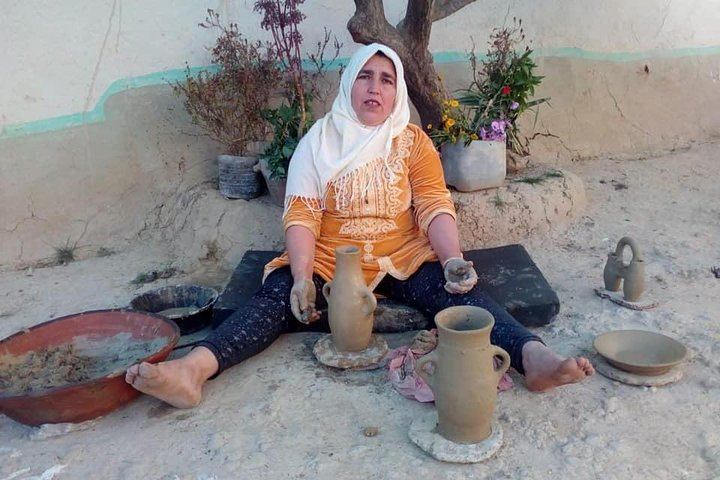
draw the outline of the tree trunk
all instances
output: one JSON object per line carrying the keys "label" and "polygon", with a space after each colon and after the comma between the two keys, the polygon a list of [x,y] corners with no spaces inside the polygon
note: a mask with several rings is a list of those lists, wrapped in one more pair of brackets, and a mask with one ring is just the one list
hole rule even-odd
{"label": "tree trunk", "polygon": [[441,110],[438,94],[442,91],[428,46],[432,22],[446,17],[476,0],[409,0],[405,17],[394,28],[385,18],[382,0],[355,0],[356,12],[347,24],[354,41],[364,44],[376,42],[385,44],[397,52],[403,64],[409,97],[419,114],[424,129],[430,124],[438,128],[441,118]]}

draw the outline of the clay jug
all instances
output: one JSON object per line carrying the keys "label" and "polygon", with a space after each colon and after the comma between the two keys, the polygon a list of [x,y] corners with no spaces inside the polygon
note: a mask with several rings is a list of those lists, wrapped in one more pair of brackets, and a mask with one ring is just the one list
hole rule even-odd
{"label": "clay jug", "polygon": [[[636,241],[630,237],[622,237],[618,243],[614,252],[608,254],[608,258],[603,273],[605,288],[610,291],[618,291],[622,280],[623,293],[625,300],[632,302],[637,301],[645,290],[645,268],[639,247]],[[623,251],[626,246],[631,248],[632,257],[628,264],[624,264],[623,259]]]}
{"label": "clay jug", "polygon": [[371,340],[375,310],[377,303],[375,296],[370,289],[366,286],[360,263],[360,249],[353,246],[341,246],[336,248],[336,265],[334,279],[323,286],[323,294],[327,301],[329,324],[335,349],[339,352],[358,352],[367,348]]}
{"label": "clay jug", "polygon": [[[490,343],[490,334],[495,318],[487,310],[473,306],[453,306],[440,311],[434,318],[438,331],[438,345],[435,351],[420,358],[416,365],[416,371],[433,390],[438,417],[437,432],[445,438],[456,443],[471,444],[481,442],[491,434],[491,425],[496,403],[497,387],[500,379],[510,366],[509,354],[501,348]],[[431,374],[423,368],[428,363],[434,364],[434,370]],[[503,360],[497,368],[494,364],[495,356]]]}

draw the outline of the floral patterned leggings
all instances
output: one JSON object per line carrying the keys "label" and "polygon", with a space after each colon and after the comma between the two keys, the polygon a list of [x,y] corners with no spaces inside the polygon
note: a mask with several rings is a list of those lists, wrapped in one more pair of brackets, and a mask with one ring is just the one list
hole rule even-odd
{"label": "floral patterned leggings", "polygon": [[[264,350],[283,333],[303,331],[330,331],[327,322],[317,322],[308,326],[297,321],[291,311],[289,296],[294,281],[288,266],[274,271],[269,275],[260,290],[242,307],[228,318],[205,339],[197,344],[209,349],[218,360],[219,368],[216,376],[226,369]],[[522,347],[529,341],[542,341],[518,322],[484,292],[476,288],[466,294],[450,294],[443,288],[445,280],[440,262],[424,263],[408,280],[399,280],[387,275],[380,283],[375,291],[395,301],[412,306],[432,319],[436,313],[445,308],[458,305],[471,305],[481,307],[489,311],[496,319],[491,334],[491,342],[509,352],[512,367],[520,373],[524,373],[522,365]],[[313,280],[318,293],[316,308],[327,306],[321,291],[325,281],[315,274]]]}

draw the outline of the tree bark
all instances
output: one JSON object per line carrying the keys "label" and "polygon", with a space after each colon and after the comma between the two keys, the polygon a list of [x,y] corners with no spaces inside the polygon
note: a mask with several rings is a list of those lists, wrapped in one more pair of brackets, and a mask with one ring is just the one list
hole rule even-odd
{"label": "tree bark", "polygon": [[447,17],[476,0],[409,0],[405,17],[394,27],[386,20],[382,0],[355,0],[356,10],[347,27],[354,41],[363,44],[369,44],[375,42],[385,44],[397,52],[403,64],[409,97],[419,114],[424,128],[431,124],[436,127],[440,125],[441,109],[438,97],[441,87],[428,47],[430,37],[432,22]]}

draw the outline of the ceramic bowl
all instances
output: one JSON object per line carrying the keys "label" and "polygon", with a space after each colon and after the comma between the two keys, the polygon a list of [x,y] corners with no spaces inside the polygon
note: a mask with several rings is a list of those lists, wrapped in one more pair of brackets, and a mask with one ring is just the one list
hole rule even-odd
{"label": "ceramic bowl", "polygon": [[[180,337],[179,328],[171,321],[158,315],[120,309],[110,310],[90,311],[57,318],[22,331],[0,341],[0,377],[9,378],[12,358],[33,352],[44,352],[71,344],[80,345],[84,348],[90,348],[100,361],[107,361],[112,371],[99,377],[67,385],[28,391],[22,394],[14,392],[9,388],[0,391],[0,412],[21,423],[33,426],[49,423],[82,422],[108,413],[126,404],[139,395],[138,391],[125,382],[125,369],[140,360],[155,363],[162,361],[168,356]],[[135,347],[143,345],[141,358],[128,358],[135,353],[118,354],[127,346]],[[108,346],[108,342],[118,346],[114,352]],[[40,376],[49,374],[40,371]]]}
{"label": "ceramic bowl", "polygon": [[639,330],[616,330],[597,336],[592,344],[598,353],[612,365],[621,370],[640,375],[651,376],[661,375],[680,363],[687,357],[687,348],[677,340],[655,332]]}
{"label": "ceramic bowl", "polygon": [[136,297],[131,301],[130,309],[159,314],[173,321],[179,326],[181,335],[187,335],[198,331],[209,325],[212,320],[212,309],[219,296],[215,289],[199,285],[178,285],[163,287],[148,291]]}

